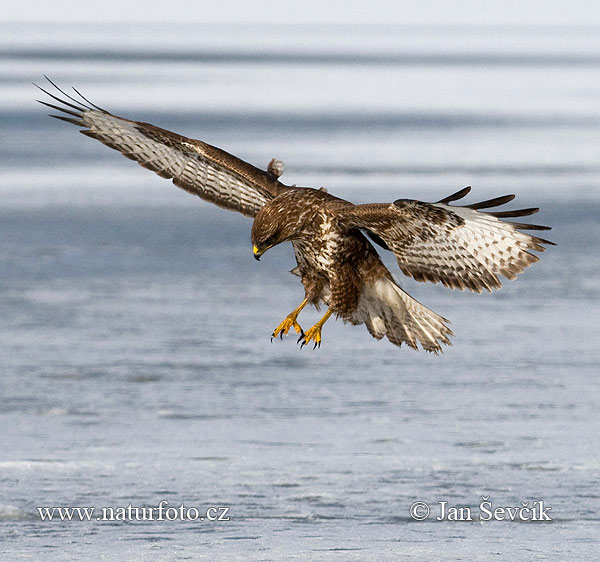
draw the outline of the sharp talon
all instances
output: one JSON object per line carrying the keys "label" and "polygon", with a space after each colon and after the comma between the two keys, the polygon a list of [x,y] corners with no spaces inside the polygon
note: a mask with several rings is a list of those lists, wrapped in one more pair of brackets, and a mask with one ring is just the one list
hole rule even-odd
{"label": "sharp talon", "polygon": [[[291,324],[300,334],[297,340],[297,342],[302,348],[310,343],[314,341],[313,350],[321,347],[321,331],[323,325],[332,314],[332,313],[329,309],[321,320],[320,320],[306,332],[295,322]],[[291,321],[291,317],[289,317]]]}
{"label": "sharp talon", "polygon": [[304,303],[294,311],[285,318],[274,330],[272,336],[275,339],[278,335],[283,341],[283,337],[288,334],[292,326],[297,333],[304,333],[301,327],[296,320],[297,315],[306,303]]}

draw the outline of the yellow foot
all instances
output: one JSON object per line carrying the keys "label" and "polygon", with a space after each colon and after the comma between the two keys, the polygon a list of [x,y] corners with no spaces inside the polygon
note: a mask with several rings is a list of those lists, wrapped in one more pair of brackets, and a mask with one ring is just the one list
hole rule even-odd
{"label": "yellow foot", "polygon": [[284,334],[286,336],[292,326],[298,334],[303,334],[303,330],[296,320],[296,315],[291,315],[286,317],[280,325],[274,330],[272,334],[271,339],[275,338],[278,336],[282,339]]}
{"label": "yellow foot", "polygon": [[284,320],[273,332],[271,337],[271,341],[279,335],[280,339],[287,334],[291,327],[294,327],[296,333],[302,334],[304,333],[301,327],[298,323],[296,319],[299,314],[309,301],[305,298],[299,306],[291,313],[287,316]]}
{"label": "yellow foot", "polygon": [[297,343],[301,343],[301,348],[303,347],[312,341],[314,341],[313,349],[320,347],[321,343],[321,331],[322,327],[332,314],[332,310],[328,309],[324,316],[312,327],[305,333],[302,333],[299,338]]}
{"label": "yellow foot", "polygon": [[313,349],[320,347],[321,343],[321,332],[322,324],[319,322],[309,329],[306,333],[302,333],[299,338],[297,342],[301,344],[301,348],[308,344],[312,341],[314,341]]}

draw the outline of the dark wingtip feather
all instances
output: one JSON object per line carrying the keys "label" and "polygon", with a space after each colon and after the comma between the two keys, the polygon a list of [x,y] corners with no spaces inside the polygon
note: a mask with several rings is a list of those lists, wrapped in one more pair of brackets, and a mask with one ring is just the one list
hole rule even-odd
{"label": "dark wingtip feather", "polygon": [[447,204],[454,201],[464,198],[471,190],[471,186],[467,186],[456,192],[444,198],[437,202],[438,203]]}
{"label": "dark wingtip feather", "polygon": [[38,85],[34,83],[37,88],[56,101],[73,109],[81,113],[86,111],[86,107],[82,106],[82,104],[75,105],[51,93],[45,89]]}
{"label": "dark wingtip feather", "polygon": [[[548,244],[546,245],[556,246],[557,244],[551,241],[535,236],[531,236],[532,241],[537,244]],[[544,250],[543,248],[542,251]]]}
{"label": "dark wingtip feather", "polygon": [[553,228],[546,226],[533,224],[519,223],[515,223],[508,221],[507,222],[507,223],[513,225],[514,228],[522,230],[550,230]]}
{"label": "dark wingtip feather", "polygon": [[89,104],[94,108],[104,113],[108,113],[108,111],[96,105],[92,102],[90,101],[74,87],[73,88],[73,89],[83,100]]}
{"label": "dark wingtip feather", "polygon": [[509,218],[532,215],[539,212],[539,208],[528,208],[524,209],[520,209],[503,211],[495,212],[487,212],[487,214],[494,216],[498,218]]}
{"label": "dark wingtip feather", "polygon": [[465,206],[471,209],[476,210],[494,207],[502,205],[511,201],[515,198],[515,194],[510,194],[498,197],[484,201]]}
{"label": "dark wingtip feather", "polygon": [[42,104],[43,105],[51,108],[71,115],[80,118],[81,116],[81,112],[75,112],[65,108],[40,100],[36,100],[37,102]]}
{"label": "dark wingtip feather", "polygon": [[[520,230],[550,230],[553,228],[546,226],[540,225],[519,223],[515,223],[507,221],[506,224],[512,225],[515,229]],[[552,246],[556,246],[557,244],[551,241],[529,234],[531,242],[536,246],[532,247],[537,251],[546,251],[541,245],[543,244]]]}
{"label": "dark wingtip feather", "polygon": [[[77,104],[78,104],[84,107],[89,110],[92,108],[86,105],[86,104],[81,102],[81,101],[76,99],[63,90],[56,84],[46,75],[44,75],[44,76],[49,83],[57,90],[69,99]],[[67,103],[64,100],[63,103]]]}
{"label": "dark wingtip feather", "polygon": [[551,241],[544,239],[540,238],[536,238],[537,243],[542,244],[553,246],[556,246],[557,244]]}
{"label": "dark wingtip feather", "polygon": [[58,119],[78,126],[85,127],[87,126],[83,121],[59,115],[57,115],[49,114],[50,117]]}

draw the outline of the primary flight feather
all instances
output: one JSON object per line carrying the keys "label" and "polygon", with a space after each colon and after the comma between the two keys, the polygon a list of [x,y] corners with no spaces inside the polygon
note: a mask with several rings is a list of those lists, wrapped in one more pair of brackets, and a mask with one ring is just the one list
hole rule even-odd
{"label": "primary flight feather", "polygon": [[[549,230],[544,226],[503,221],[537,213],[537,208],[497,211],[488,211],[512,201],[514,194],[464,206],[451,205],[467,195],[471,188],[465,188],[435,203],[401,199],[392,203],[355,205],[319,189],[286,186],[278,180],[284,168],[279,160],[272,160],[265,172],[222,150],[201,141],[187,138],[150,124],[119,117],[91,103],[75,89],[71,96],[48,80],[54,92],[36,86],[53,100],[41,103],[62,113],[52,116],[82,127],[83,134],[96,139],[165,178],[169,178],[179,187],[219,206],[254,218],[251,234],[254,256],[257,260],[269,248],[286,241],[292,242],[297,264],[293,272],[301,277],[306,297],[273,331],[272,337],[283,336],[292,328],[299,334],[299,343],[320,346],[322,326],[332,314],[356,325],[364,323],[372,336],[378,339],[385,337],[395,345],[405,344],[437,353],[441,352],[441,343],[450,345],[448,321],[412,298],[397,284],[367,237],[394,254],[403,273],[419,281],[440,282],[447,287],[477,291],[497,289],[501,286],[499,275],[512,279],[539,258],[530,251],[543,251],[552,242],[522,231],[527,230]],[[324,302],[328,308],[323,318],[305,332],[297,321],[299,313],[309,303],[317,306]]]}

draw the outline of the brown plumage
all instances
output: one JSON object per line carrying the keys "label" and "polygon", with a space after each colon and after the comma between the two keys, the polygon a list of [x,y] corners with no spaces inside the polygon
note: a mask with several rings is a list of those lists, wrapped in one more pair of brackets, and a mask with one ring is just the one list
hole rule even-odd
{"label": "brown plumage", "polygon": [[[66,93],[49,81],[56,93],[39,88],[59,104],[40,102],[67,115],[52,115],[84,128],[82,133],[98,140],[191,193],[220,206],[254,218],[251,235],[256,260],[272,246],[288,241],[292,243],[298,266],[291,272],[301,276],[306,298],[273,332],[273,337],[285,335],[292,327],[300,334],[299,343],[321,345],[321,327],[332,314],[356,325],[364,323],[371,334],[378,339],[385,337],[398,346],[404,343],[416,349],[419,343],[425,350],[439,353],[442,343],[449,345],[451,332],[444,319],[412,298],[397,285],[368,238],[394,254],[403,273],[419,281],[441,282],[444,286],[480,292],[500,288],[499,274],[511,279],[538,259],[531,251],[544,251],[543,245],[553,243],[521,230],[548,230],[544,226],[507,222],[500,219],[527,216],[538,212],[537,208],[503,211],[487,211],[512,201],[514,194],[464,206],[449,204],[466,196],[471,188],[465,188],[435,203],[401,199],[392,203],[356,205],[319,190],[285,185],[279,181],[284,165],[274,158],[263,171],[222,150],[201,141],[190,139],[152,125],[118,117],[94,105],[75,90],[77,98]],[[323,302],[329,307],[323,318],[305,333],[297,322],[298,313],[309,303],[318,306]]]}

